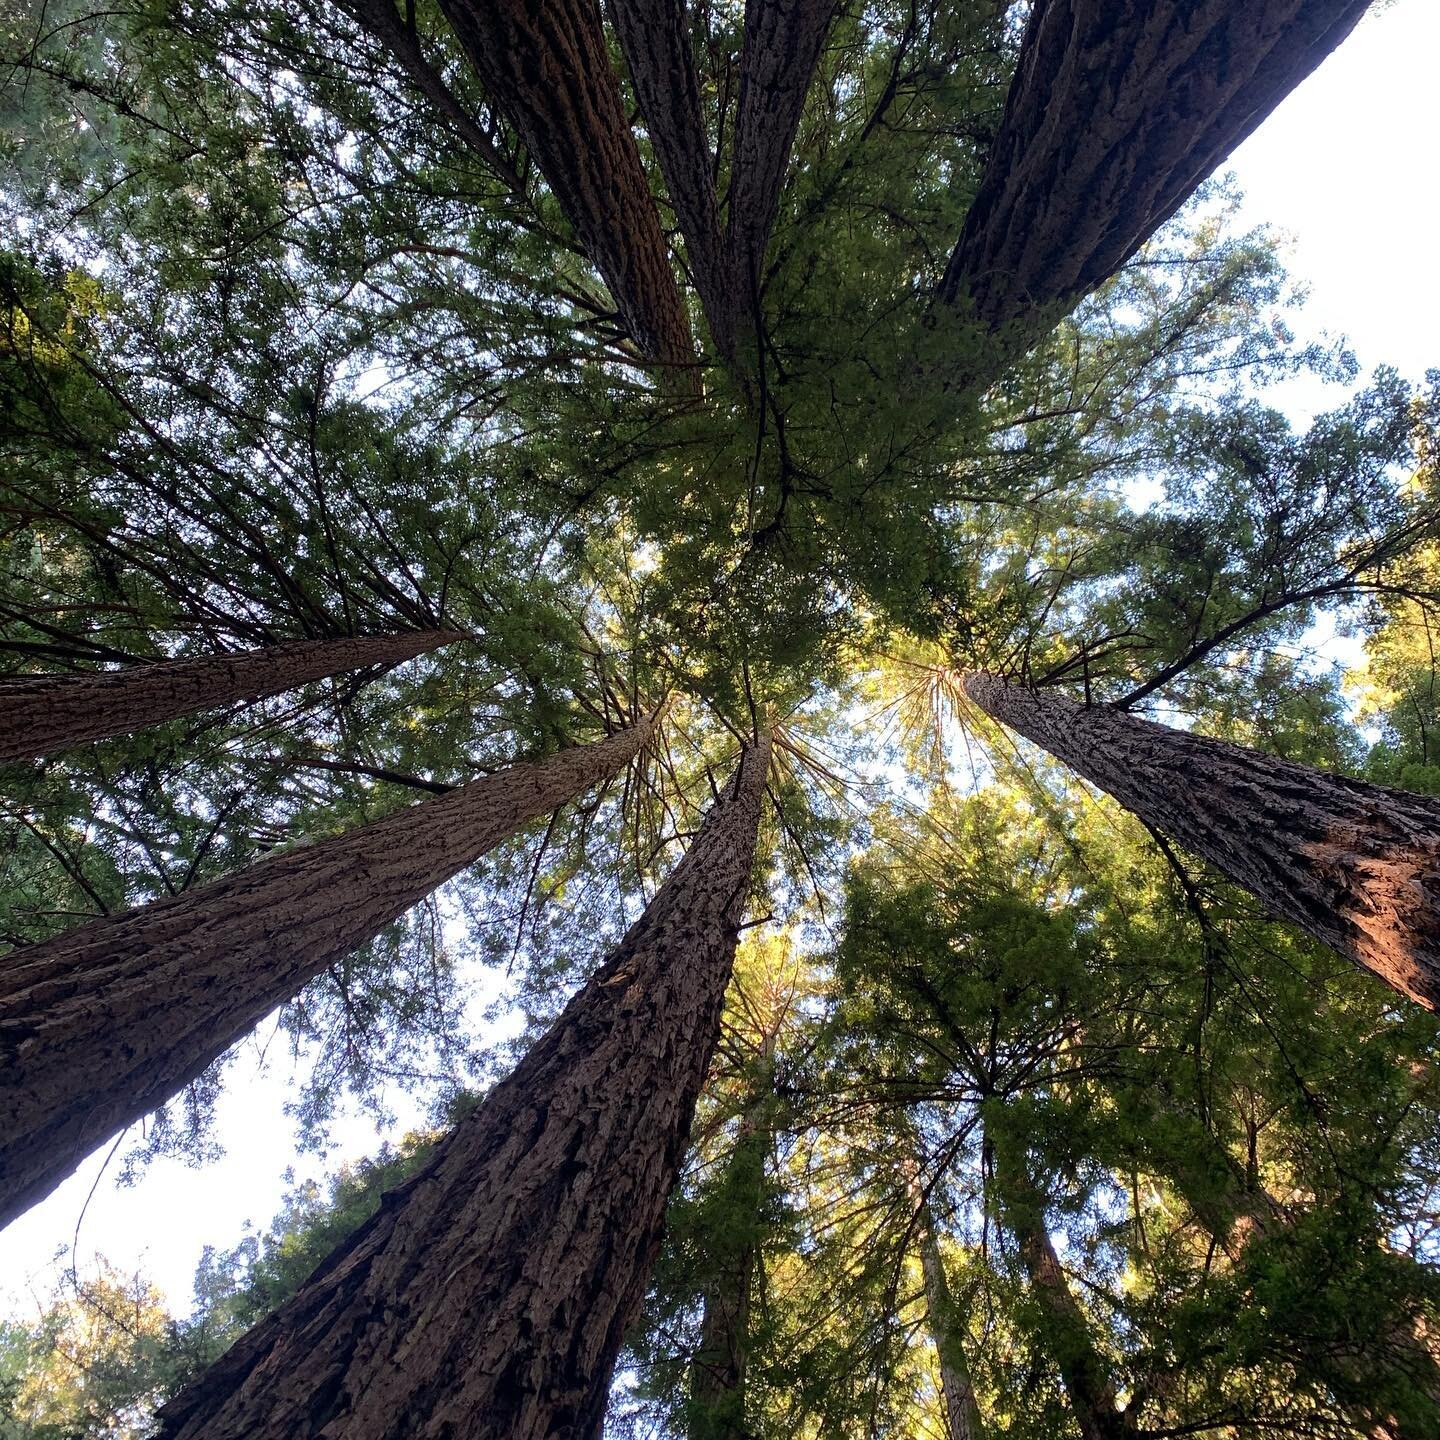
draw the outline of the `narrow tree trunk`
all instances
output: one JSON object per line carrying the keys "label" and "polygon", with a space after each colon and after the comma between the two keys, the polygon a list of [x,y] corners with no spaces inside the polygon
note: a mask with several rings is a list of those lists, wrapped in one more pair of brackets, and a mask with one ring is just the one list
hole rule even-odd
{"label": "narrow tree trunk", "polygon": [[1347,35],[1371,0],[1035,0],[997,139],[939,290],[942,301],[962,305],[990,330],[1012,329],[1005,355],[1023,351],[1074,303],[1117,271],[1192,192]]}
{"label": "narrow tree trunk", "polygon": [[1018,1156],[1007,1156],[1004,1147],[997,1147],[997,1176],[1003,1191],[1002,1218],[1016,1239],[1021,1262],[1030,1283],[1032,1295],[1044,1319],[1044,1331],[1084,1440],[1126,1440],[1136,1434],[1133,1426],[1118,1405],[1115,1389],[1105,1364],[1091,1338],[1088,1321],[1070,1289],[1045,1223],[1043,1198]]}
{"label": "narrow tree trunk", "polygon": [[964,1350],[955,1303],[948,1283],[931,1208],[920,1182],[919,1168],[913,1158],[906,1156],[906,1183],[911,1202],[916,1207],[916,1224],[927,1307],[927,1326],[936,1352],[947,1424],[948,1440],[983,1440],[983,1423]]}
{"label": "narrow tree trunk", "polygon": [[1432,1011],[1440,1004],[1440,800],[1348,779],[1235,745],[1148,722],[1106,707],[1088,707],[981,673],[965,679],[965,691],[984,711],[1049,751],[1153,827],[1170,834],[1268,907]]}
{"label": "narrow tree trunk", "polygon": [[284,642],[265,649],[130,666],[120,670],[81,674],[20,676],[0,679],[0,762],[43,755],[91,741],[117,736],[203,710],[265,698],[330,675],[371,665],[392,666],[464,637],[457,631],[412,631],[398,634]]}
{"label": "narrow tree trunk", "polygon": [[734,276],[735,301],[750,317],[768,240],[778,212],[786,169],[806,98],[835,8],[834,0],[747,0],[727,218],[727,234]]}
{"label": "narrow tree trunk", "polygon": [[585,251],[600,272],[640,349],[651,359],[672,366],[690,366],[695,362],[687,315],[671,265],[657,210],[622,103],[618,78],[612,68],[597,0],[440,0],[444,12],[488,92],[491,104],[511,121],[544,176]]}
{"label": "narrow tree trunk", "polygon": [[93,1147],[161,1105],[310,980],[533,818],[549,813],[619,770],[649,739],[651,720],[595,744],[563,750],[538,763],[520,764],[341,836],[273,856],[212,884],[106,918],[7,957],[0,973],[0,1225],[59,1185]]}
{"label": "narrow tree trunk", "polygon": [[683,0],[610,0],[610,13],[627,62],[635,92],[687,250],[696,285],[717,349],[728,361],[733,358],[735,337],[734,314],[708,140],[702,114],[699,81],[692,47],[688,9]]}
{"label": "narrow tree trunk", "polygon": [[708,1278],[702,1299],[701,1344],[690,1365],[690,1440],[747,1440],[745,1401],[752,1291],[757,1260],[757,1229],[764,1198],[765,1166],[773,1135],[764,1118],[773,1096],[773,1036],[766,1036],[763,1066],[766,1084],[752,1096],[740,1118],[736,1141],[721,1182],[725,1206],[748,1211],[751,1223],[741,1223],[712,1242],[705,1255]]}
{"label": "narrow tree trunk", "polygon": [[660,1237],[665,1201],[677,1178],[694,1104],[713,1052],[750,878],[769,753],[768,735],[745,751],[735,781],[714,806],[693,846],[617,949],[514,1070],[449,1137],[418,1175],[386,1196],[378,1213],[328,1258],[293,1299],[247,1335],[194,1385],[160,1412],[165,1440],[284,1436],[350,1440],[431,1440],[463,1434],[469,1440],[590,1439],[599,1433],[612,1370],[625,1327],[637,1312]]}

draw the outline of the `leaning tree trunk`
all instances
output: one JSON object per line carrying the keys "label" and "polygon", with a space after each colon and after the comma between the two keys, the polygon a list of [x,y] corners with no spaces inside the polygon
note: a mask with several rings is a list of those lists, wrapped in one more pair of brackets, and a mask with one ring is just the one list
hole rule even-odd
{"label": "leaning tree trunk", "polygon": [[1190,194],[1352,30],[1371,0],[1035,0],[1001,124],[980,186],[939,289],[941,300],[960,305],[991,331],[1009,330],[993,364],[1027,348],[1076,301],[1117,271]]}
{"label": "leaning tree trunk", "polygon": [[695,362],[688,320],[672,267],[658,213],[622,103],[619,80],[611,66],[598,0],[441,0],[442,8],[487,91],[490,103],[514,125],[589,257],[597,267],[638,346],[649,358],[670,366],[689,367]]}
{"label": "leaning tree trunk", "polygon": [[1108,707],[1087,707],[982,673],[965,677],[965,692],[986,712],[1055,755],[1154,828],[1170,834],[1264,904],[1430,1010],[1440,1008],[1440,800],[1345,778],[1242,747],[1145,721]]}
{"label": "leaning tree trunk", "polygon": [[590,1439],[599,1433],[612,1371],[625,1329],[638,1310],[659,1240],[666,1200],[676,1180],[694,1106],[718,1037],[722,1006],[748,892],[769,754],[768,734],[744,752],[736,779],[713,808],[691,849],[611,956],[519,1064],[447,1138],[421,1172],[385,1197],[377,1214],[330,1256],[291,1301],[249,1333],[201,1378],[162,1410],[160,1434],[168,1440],[324,1436],[326,1440],[431,1440],[463,1434],[469,1440]]}
{"label": "leaning tree trunk", "polygon": [[59,1185],[94,1146],[164,1103],[310,980],[533,818],[547,814],[621,769],[650,737],[652,722],[647,720],[599,743],[560,751],[540,762],[517,765],[338,837],[287,851],[195,890],[106,918],[6,957],[0,976],[0,1225]]}
{"label": "leaning tree trunk", "polygon": [[960,1320],[946,1274],[933,1215],[920,1179],[919,1164],[907,1155],[905,1175],[908,1193],[916,1211],[916,1223],[927,1311],[927,1324],[937,1357],[942,1398],[945,1406],[948,1440],[983,1440],[983,1423],[962,1340]]}
{"label": "leaning tree trunk", "polygon": [[1033,1298],[1043,1318],[1043,1334],[1060,1374],[1083,1440],[1128,1440],[1137,1433],[1128,1416],[1119,1407],[1114,1385],[1104,1361],[1094,1345],[1089,1322],[1069,1286],[1045,1224],[1043,1197],[1026,1169],[1022,1157],[1007,1153],[1008,1146],[996,1146],[996,1175],[1003,1192],[1002,1219],[1014,1235]]}
{"label": "leaning tree trunk", "polygon": [[265,698],[330,675],[371,665],[395,665],[464,637],[455,631],[411,631],[398,634],[285,642],[264,649],[131,666],[120,670],[79,674],[19,676],[0,680],[0,761],[34,757],[92,741],[117,736],[203,710]]}

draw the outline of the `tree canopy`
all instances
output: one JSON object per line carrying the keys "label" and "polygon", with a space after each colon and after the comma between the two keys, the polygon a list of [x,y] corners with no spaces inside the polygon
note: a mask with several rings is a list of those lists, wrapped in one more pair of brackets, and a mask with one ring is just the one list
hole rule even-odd
{"label": "tree canopy", "polygon": [[[643,977],[659,1036],[694,955],[720,957],[692,988],[674,1094],[655,1100],[678,1182],[637,1173],[634,1206],[664,1205],[663,1239],[634,1222],[637,1278],[588,1364],[609,1392],[605,1434],[727,1440],[865,1435],[973,1440],[1283,1434],[1333,1440],[1440,1436],[1440,1022],[1439,377],[1362,371],[1345,344],[1308,342],[1275,234],[1241,229],[1222,161],[1361,19],[1366,0],[1034,0],[1028,3],[393,0],[49,0],[0,15],[0,716],[16,756],[0,764],[0,1099],[38,1087],[36,1053],[129,1024],[111,987],[124,956],[158,953],[152,918],[200,916],[265,875],[329,877],[254,905],[246,966],[301,945],[294,975],[261,992],[296,1058],[296,1144],[322,1148],[338,1112],[419,1109],[429,1125],[289,1198],[269,1229],[205,1253],[187,1314],[139,1275],[72,1268],[55,1295],[0,1327],[0,1435],[18,1440],[176,1435],[239,1362],[348,1267],[383,1269],[418,1194],[458,1233],[442,1187],[476,1127],[547,1112],[526,1076],[589,1074],[589,1003]],[[243,915],[216,942],[166,938],[211,1041],[123,1112],[148,1115],[128,1172],[166,1151],[203,1163],[227,1138],[214,1113],[234,1051],[205,994]],[[536,800],[466,847],[464,798],[529,785]],[[1314,416],[1281,405],[1275,386],[1302,378],[1335,398]],[[558,1181],[603,1172],[580,1120]],[[64,717],[78,739],[19,747],[32,715]],[[279,687],[212,679],[318,655]],[[391,864],[422,899],[373,906]],[[169,708],[121,711],[141,676]]]}

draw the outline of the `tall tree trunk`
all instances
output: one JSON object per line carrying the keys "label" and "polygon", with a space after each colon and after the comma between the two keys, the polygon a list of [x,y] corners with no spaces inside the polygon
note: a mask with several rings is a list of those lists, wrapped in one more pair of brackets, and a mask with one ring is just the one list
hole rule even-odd
{"label": "tall tree trunk", "polygon": [[1015,1237],[1020,1257],[1036,1304],[1044,1319],[1044,1334],[1060,1374],[1084,1440],[1126,1440],[1137,1432],[1118,1404],[1115,1389],[1104,1360],[1094,1346],[1087,1319],[1069,1287],[1045,1223],[1044,1198],[1026,1169],[1023,1156],[1010,1152],[1009,1144],[996,1146],[996,1175],[1002,1191],[1002,1219]]}
{"label": "tall tree trunk", "polygon": [[758,1230],[764,1198],[765,1167],[773,1136],[765,1115],[774,1096],[773,1058],[775,1034],[766,1035],[762,1057],[763,1085],[753,1093],[740,1118],[735,1146],[728,1158],[721,1184],[726,1210],[748,1216],[706,1247],[707,1280],[702,1299],[701,1344],[690,1365],[690,1440],[747,1440],[745,1401],[751,1303],[758,1249]]}
{"label": "tall tree trunk", "polygon": [[965,1354],[959,1318],[946,1274],[933,1215],[920,1179],[919,1167],[913,1157],[905,1156],[906,1187],[916,1214],[916,1226],[927,1307],[927,1324],[937,1357],[949,1440],[983,1440],[983,1422]]}
{"label": "tall tree trunk", "polygon": [[1173,836],[1266,906],[1432,1011],[1440,1004],[1440,800],[1340,777],[1249,749],[1145,721],[1107,707],[1088,707],[984,674],[965,678],[965,691],[984,711],[1054,754],[1150,825]]}
{"label": "tall tree trunk", "polygon": [[207,709],[264,698],[337,673],[373,665],[393,666],[464,637],[453,631],[411,631],[398,634],[285,642],[264,649],[131,666],[120,670],[81,674],[20,676],[0,679],[0,762],[43,755],[92,741],[116,736]]}
{"label": "tall tree trunk", "polygon": [[939,290],[942,301],[963,306],[990,331],[1008,330],[996,362],[1022,352],[1075,302],[1116,272],[1195,189],[1352,30],[1371,0],[1035,0],[998,135]]}
{"label": "tall tree trunk", "polygon": [[691,367],[695,360],[686,312],[672,268],[658,213],[623,106],[618,78],[611,66],[598,0],[441,0],[441,6],[495,106],[511,121],[541,171],[586,252],[603,277],[630,332],[646,356],[665,365]]}
{"label": "tall tree trunk", "polygon": [[165,1440],[324,1436],[326,1440],[429,1440],[464,1434],[468,1440],[590,1439],[598,1434],[622,1332],[637,1312],[659,1242],[665,1202],[677,1178],[691,1117],[718,1036],[723,1000],[748,892],[769,754],[768,733],[745,751],[735,780],[715,804],[694,844],[619,946],[517,1067],[443,1143],[418,1175],[387,1195],[378,1213],[329,1257],[293,1299],[254,1329],[160,1415]]}
{"label": "tall tree trunk", "polygon": [[599,743],[563,750],[537,763],[517,765],[338,837],[278,854],[208,885],[97,921],[7,957],[0,973],[0,1225],[49,1193],[101,1141],[163,1104],[310,980],[533,818],[549,813],[621,769],[648,739],[654,724],[649,719]]}
{"label": "tall tree trunk", "polygon": [[752,315],[768,239],[778,212],[786,169],[806,97],[835,8],[835,0],[746,0],[745,17],[727,220],[735,302],[746,316]]}
{"label": "tall tree trunk", "polygon": [[525,199],[524,180],[471,113],[464,107],[446,84],[444,78],[425,57],[413,21],[413,11],[408,18],[401,15],[394,0],[340,0],[342,7],[371,35],[389,50],[417,90],[425,96],[459,136],[518,199]]}
{"label": "tall tree trunk", "polygon": [[610,0],[610,8],[654,148],[690,255],[697,286],[718,351],[733,364],[740,338],[754,331],[760,273],[770,233],[777,215],[786,169],[806,97],[835,7],[834,0],[746,0],[726,227],[722,235],[686,9],[681,0]]}

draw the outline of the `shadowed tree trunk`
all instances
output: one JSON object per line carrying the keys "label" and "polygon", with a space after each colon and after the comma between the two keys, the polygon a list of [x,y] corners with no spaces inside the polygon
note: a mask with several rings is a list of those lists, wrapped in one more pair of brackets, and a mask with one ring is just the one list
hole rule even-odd
{"label": "shadowed tree trunk", "polygon": [[636,343],[648,358],[672,366],[691,366],[695,360],[687,316],[673,272],[658,213],[622,103],[619,82],[611,64],[597,0],[443,0],[440,5],[487,90],[490,103],[511,121],[543,175],[586,252],[602,276]]}
{"label": "shadowed tree trunk", "polygon": [[778,210],[786,169],[806,97],[835,7],[835,0],[747,0],[726,229],[737,302],[746,316],[752,313],[766,247]]}
{"label": "shadowed tree trunk", "polygon": [[916,1228],[927,1308],[927,1328],[936,1351],[949,1440],[984,1440],[983,1423],[964,1350],[960,1321],[946,1274],[932,1211],[920,1181],[919,1166],[912,1157],[906,1157],[906,1183],[909,1197],[916,1210]]}
{"label": "shadowed tree trunk", "polygon": [[984,674],[967,675],[965,691],[984,711],[1050,752],[1157,830],[1168,833],[1266,906],[1432,1011],[1440,1004],[1440,800],[1340,777],[1230,743],[1200,737],[1103,707],[1088,707]]}
{"label": "shadowed tree trunk", "polygon": [[739,338],[754,330],[759,274],[778,209],[786,169],[808,90],[835,7],[834,0],[747,0],[726,224],[722,235],[708,139],[703,120],[686,6],[679,0],[610,0],[610,7],[640,105],[686,243],[696,283],[718,351],[733,363]]}
{"label": "shadowed tree trunk", "polygon": [[120,670],[79,674],[18,676],[0,679],[0,761],[40,756],[88,742],[120,735],[207,709],[264,698],[337,673],[374,665],[393,666],[464,637],[457,631],[411,631],[398,634],[284,642],[265,649],[130,666]]}
{"label": "shadowed tree trunk", "polygon": [[391,52],[412,83],[435,107],[459,136],[517,198],[524,199],[525,187],[522,177],[474,117],[460,102],[422,52],[419,36],[413,24],[413,9],[406,18],[396,7],[395,0],[341,0],[342,6],[360,25]]}
{"label": "shadowed tree trunk", "polygon": [[1045,1223],[1044,1198],[1026,1170],[1022,1156],[1007,1153],[1008,1146],[996,1145],[996,1177],[1002,1192],[1002,1220],[1014,1235],[1033,1298],[1043,1318],[1043,1335],[1060,1374],[1083,1440],[1128,1440],[1137,1433],[1126,1414],[1119,1408],[1115,1388],[1105,1362],[1093,1344],[1088,1319],[1070,1289]]}
{"label": "shadowed tree trunk", "polygon": [[463,1435],[469,1440],[592,1439],[600,1430],[613,1366],[626,1326],[638,1311],[659,1241],[666,1200],[677,1178],[694,1105],[717,1041],[724,997],[749,887],[769,753],[768,733],[744,752],[737,776],[712,809],[690,850],[610,957],[517,1066],[451,1134],[417,1175],[385,1197],[377,1214],[329,1257],[294,1298],[250,1333],[160,1413],[165,1440],[268,1436],[335,1440],[430,1440]]}
{"label": "shadowed tree trunk", "polygon": [[741,1116],[735,1146],[728,1160],[721,1185],[727,1210],[746,1215],[707,1245],[706,1264],[709,1279],[704,1290],[700,1346],[690,1365],[690,1440],[746,1440],[745,1394],[750,1344],[750,1315],[762,1208],[765,1197],[765,1167],[773,1136],[766,1116],[774,1095],[774,1035],[773,1031],[765,1037],[761,1061],[764,1085],[755,1091]]}
{"label": "shadowed tree trunk", "polygon": [[61,1182],[93,1147],[162,1104],[330,964],[370,938],[442,883],[535,818],[548,813],[617,772],[647,741],[654,725],[649,719],[600,743],[562,750],[540,762],[516,765],[341,836],[287,851],[197,889],[104,919],[6,957],[0,973],[0,1223],[6,1223]]}
{"label": "shadowed tree trunk", "polygon": [[991,331],[1008,330],[988,363],[1002,364],[1033,344],[1074,303],[1117,271],[1192,192],[1347,35],[1368,7],[1371,0],[1035,0],[998,135],[940,287],[940,299],[960,305]]}

